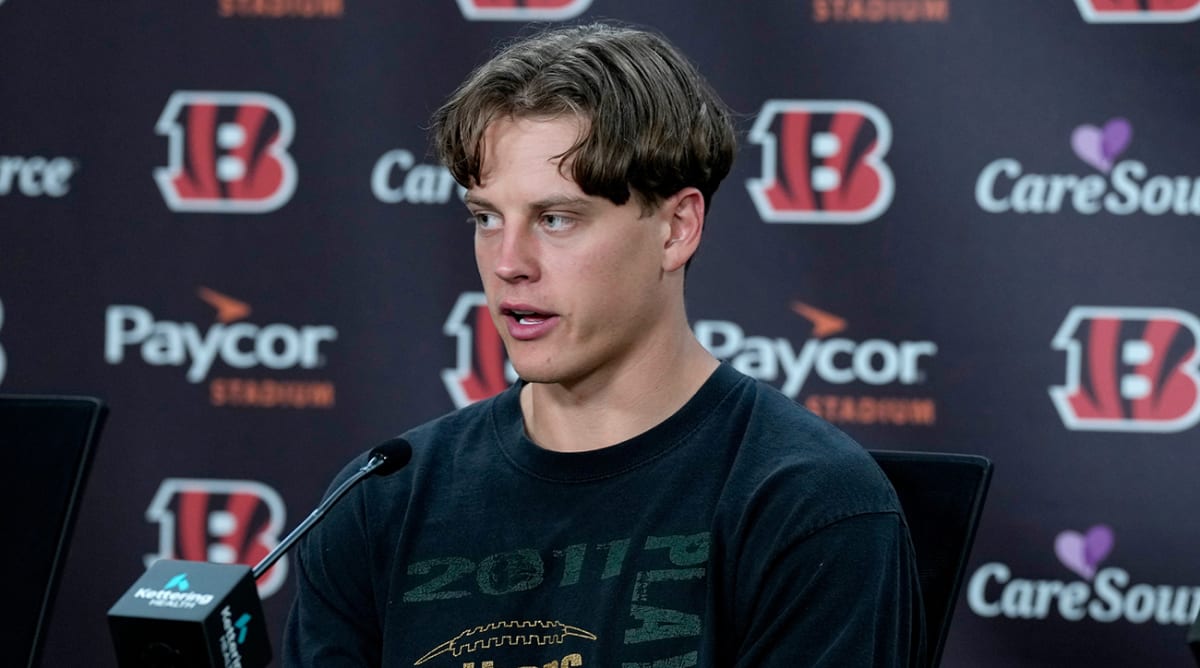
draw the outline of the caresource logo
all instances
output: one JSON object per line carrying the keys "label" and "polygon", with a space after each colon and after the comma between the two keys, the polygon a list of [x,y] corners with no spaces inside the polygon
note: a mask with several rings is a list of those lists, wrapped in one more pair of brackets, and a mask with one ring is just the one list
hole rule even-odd
{"label": "caresource logo", "polygon": [[295,125],[291,109],[278,97],[260,92],[177,91],[169,99],[156,125],[156,133],[169,137],[168,166],[155,169],[154,177],[169,209],[180,212],[265,213],[281,208],[293,195],[297,181],[297,171],[292,156],[287,152],[294,135]]}
{"label": "caresource logo", "polygon": [[402,203],[413,204],[446,204],[457,194],[460,200],[465,192],[454,180],[449,170],[442,165],[417,162],[415,154],[408,149],[395,149],[387,152],[376,161],[371,173],[371,190],[378,201],[390,204]]}
{"label": "caresource logo", "polygon": [[592,4],[592,0],[456,0],[464,17],[473,21],[559,21],[573,18],[581,14]]}
{"label": "caresource logo", "polygon": [[[152,366],[187,367],[184,376],[189,383],[202,383],[219,362],[229,368],[244,370],[262,367],[274,371],[322,368],[327,362],[321,346],[337,340],[338,330],[330,325],[255,324],[246,321],[252,310],[249,304],[202,286],[197,295],[216,311],[216,322],[206,327],[197,323],[159,319],[146,307],[129,304],[110,305],[106,310],[105,333],[105,361],[112,365],[124,364],[130,348],[137,350],[143,362]],[[212,405],[294,408],[331,408],[334,402],[334,385],[326,381],[282,381],[254,379],[216,378],[209,385]]]}
{"label": "caresource logo", "polygon": [[[171,559],[254,566],[276,546],[285,521],[285,507],[279,493],[261,482],[241,480],[168,478],[161,483],[146,512],[146,520],[159,526],[159,553],[145,555],[146,566],[160,559]],[[284,555],[257,582],[260,597],[266,598],[279,590],[287,576],[287,561]],[[163,588],[187,591],[186,575]]]}
{"label": "caresource logo", "polygon": [[1100,174],[1053,174],[1027,173],[1021,163],[1013,158],[1000,158],[989,163],[981,172],[976,182],[975,197],[980,208],[990,213],[1039,214],[1057,213],[1068,207],[1080,214],[1091,215],[1103,211],[1117,215],[1140,213],[1151,215],[1200,215],[1200,177],[1193,176],[1152,174],[1144,162],[1136,160],[1117,160],[1132,143],[1133,126],[1126,118],[1111,118],[1101,126],[1084,124],[1074,128],[1069,143],[1077,158]]}
{"label": "caresource logo", "polygon": [[[830,422],[927,426],[936,422],[936,403],[929,397],[880,397],[865,391],[870,388],[914,386],[926,382],[925,362],[937,354],[937,344],[931,341],[889,341],[878,337],[859,341],[838,335],[849,326],[844,319],[798,301],[791,306],[794,315],[811,324],[811,336],[798,345],[786,338],[747,334],[743,326],[729,320],[697,320],[692,327],[697,339],[714,355],[743,373],[774,385],[790,398],[797,399],[812,380],[825,385],[822,393],[804,396],[804,405]],[[461,407],[499,393],[518,379],[506,357],[502,341],[491,319],[483,293],[468,292],[459,297],[443,327],[443,334],[456,340],[456,365],[442,371],[442,380],[456,406]],[[828,391],[844,386],[853,387],[854,393]]]}
{"label": "caresource logo", "polygon": [[1124,307],[1078,306],[1071,309],[1052,341],[1053,348],[1067,353],[1066,384],[1050,388],[1050,395],[1066,427],[1070,430],[1136,432],[1178,432],[1194,426],[1200,419],[1200,374],[1198,370],[1197,344],[1200,340],[1200,321],[1192,314],[1178,309]]}
{"label": "caresource logo", "polygon": [[968,579],[967,601],[972,613],[987,618],[1003,617],[1010,619],[1046,619],[1055,614],[1063,620],[1073,622],[1088,619],[1099,622],[1110,623],[1123,620],[1134,624],[1153,622],[1160,625],[1189,626],[1200,610],[1200,587],[1134,584],[1130,572],[1118,567],[1099,567],[1109,556],[1115,544],[1115,535],[1111,528],[1103,524],[1094,526],[1085,532],[1065,531],[1056,536],[1054,551],[1060,563],[1080,578],[1080,580],[1016,578],[1008,564],[993,562],[983,565]]}
{"label": "caresource logo", "polygon": [[823,223],[846,224],[864,223],[876,219],[886,211],[893,199],[894,181],[890,168],[882,161],[891,145],[892,133],[890,121],[880,109],[865,102],[849,101],[771,100],[764,104],[749,135],[750,140],[762,147],[762,176],[747,181],[747,189],[763,221],[773,223]]}
{"label": "caresource logo", "polygon": [[1194,21],[1200,18],[1200,0],[1075,0],[1083,17],[1088,23],[1178,23]]}
{"label": "caresource logo", "polygon": [[70,178],[81,168],[78,160],[61,156],[49,158],[40,156],[27,157],[11,155],[0,155],[0,197],[15,192],[27,197],[43,197],[59,198],[65,196],[70,191]]}

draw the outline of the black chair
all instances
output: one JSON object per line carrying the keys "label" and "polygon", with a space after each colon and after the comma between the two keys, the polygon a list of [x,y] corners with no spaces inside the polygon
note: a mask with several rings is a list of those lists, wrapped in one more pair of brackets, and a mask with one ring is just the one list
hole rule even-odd
{"label": "black chair", "polygon": [[0,444],[4,465],[0,467],[0,482],[5,510],[0,530],[11,541],[0,560],[0,568],[5,575],[0,593],[8,610],[15,611],[0,628],[0,646],[4,646],[5,665],[31,667],[39,664],[47,624],[65,561],[74,521],[92,458],[92,453],[108,411],[102,400],[85,397],[0,395]]}
{"label": "black chair", "polygon": [[990,482],[993,464],[984,457],[971,455],[871,450],[872,455],[888,477],[896,491],[906,517],[914,547],[926,619],[928,666],[939,667],[945,642]]}

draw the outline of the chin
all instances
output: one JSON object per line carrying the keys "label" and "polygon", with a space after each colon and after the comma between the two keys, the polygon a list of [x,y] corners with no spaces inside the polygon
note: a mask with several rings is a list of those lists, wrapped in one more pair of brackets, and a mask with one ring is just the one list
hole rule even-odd
{"label": "chin", "polygon": [[572,369],[566,368],[560,363],[549,361],[537,363],[510,358],[513,367],[519,377],[527,383],[551,384],[568,382],[573,376]]}

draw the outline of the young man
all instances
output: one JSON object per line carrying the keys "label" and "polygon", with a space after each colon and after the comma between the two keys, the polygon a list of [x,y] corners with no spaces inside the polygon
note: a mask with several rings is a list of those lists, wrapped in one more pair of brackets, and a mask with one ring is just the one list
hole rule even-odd
{"label": "young man", "polygon": [[923,654],[921,606],[907,530],[887,480],[862,448],[773,389],[718,363],[693,337],[684,311],[684,273],[700,241],[713,193],[731,166],[734,142],[729,112],[685,59],[659,36],[636,30],[596,25],[552,30],[511,46],[473,73],[435,116],[436,142],[444,162],[463,186],[475,228],[476,258],[491,314],[521,381],[508,391],[405,433],[415,449],[409,468],[359,485],[303,543],[296,556],[299,591],[285,634],[284,665],[458,668],[916,666]]}

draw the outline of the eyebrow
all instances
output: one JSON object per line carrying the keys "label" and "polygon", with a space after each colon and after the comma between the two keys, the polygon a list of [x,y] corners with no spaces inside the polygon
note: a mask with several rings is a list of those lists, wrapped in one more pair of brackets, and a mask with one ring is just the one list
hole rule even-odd
{"label": "eyebrow", "polygon": [[[562,195],[553,195],[538,201],[531,202],[526,209],[532,212],[558,208],[568,208],[588,210],[596,206],[591,198],[564,194]],[[497,209],[495,205],[483,198],[468,192],[464,198],[466,204],[487,209]]]}

